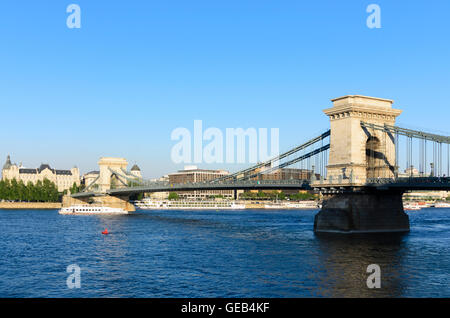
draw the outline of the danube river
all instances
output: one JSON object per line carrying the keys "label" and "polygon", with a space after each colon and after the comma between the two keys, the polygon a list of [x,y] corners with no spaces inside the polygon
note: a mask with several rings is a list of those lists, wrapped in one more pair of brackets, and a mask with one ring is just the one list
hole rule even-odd
{"label": "danube river", "polygon": [[[425,209],[410,212],[411,232],[403,235],[337,236],[315,236],[312,230],[315,210],[284,211],[252,210],[236,211],[139,211],[132,215],[108,217],[59,215],[56,210],[0,210],[0,297],[361,297],[450,297],[450,209]],[[366,284],[368,264],[378,264],[381,269],[381,289],[368,289]],[[81,269],[80,277],[81,287],[69,289],[65,281],[69,275],[66,270],[69,264],[77,264]],[[110,235],[100,234],[106,227]]]}

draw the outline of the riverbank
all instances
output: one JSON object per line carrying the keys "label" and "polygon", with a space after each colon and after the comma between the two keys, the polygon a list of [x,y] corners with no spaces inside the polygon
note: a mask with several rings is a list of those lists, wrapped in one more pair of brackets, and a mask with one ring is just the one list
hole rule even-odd
{"label": "riverbank", "polygon": [[61,207],[61,203],[59,202],[0,202],[0,209],[60,209]]}

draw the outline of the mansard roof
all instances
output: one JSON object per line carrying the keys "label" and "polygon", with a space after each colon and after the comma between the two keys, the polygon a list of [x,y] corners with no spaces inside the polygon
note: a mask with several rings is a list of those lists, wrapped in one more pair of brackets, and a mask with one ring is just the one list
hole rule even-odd
{"label": "mansard roof", "polygon": [[69,170],[53,170],[55,171],[57,175],[72,175],[72,172]]}
{"label": "mansard roof", "polygon": [[39,168],[38,167],[39,172],[41,172],[46,169],[48,169],[52,171],[52,173],[54,169],[53,169],[48,165],[50,164],[41,164]]}
{"label": "mansard roof", "polygon": [[[19,173],[22,174],[38,174],[42,172],[45,168],[41,170],[40,168],[36,169],[27,169],[25,168],[19,169]],[[62,170],[50,169],[50,170],[53,174],[60,175],[72,175],[72,172],[69,170]]]}
{"label": "mansard roof", "polygon": [[[19,168],[19,173],[22,174],[40,174],[43,170],[48,169],[54,174],[59,175],[72,175],[72,171],[70,170],[62,170],[52,169],[49,164],[41,164],[39,168],[32,169],[26,168]],[[3,169],[8,169],[13,165],[11,162],[9,154],[5,163],[3,166]]]}
{"label": "mansard roof", "polygon": [[39,173],[37,171],[37,169],[29,169],[21,168],[23,169],[19,169],[19,173],[24,174],[35,174]]}
{"label": "mansard roof", "polygon": [[37,169],[40,174],[43,170],[48,169],[54,174],[59,175],[72,175],[72,174],[71,170],[61,170],[53,169],[48,165],[50,164],[41,164],[41,166]]}

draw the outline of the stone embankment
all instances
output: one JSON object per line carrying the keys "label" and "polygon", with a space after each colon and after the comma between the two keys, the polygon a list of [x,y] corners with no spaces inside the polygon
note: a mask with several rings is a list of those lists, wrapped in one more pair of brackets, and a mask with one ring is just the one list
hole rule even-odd
{"label": "stone embankment", "polygon": [[0,209],[60,209],[61,207],[61,203],[57,202],[0,202]]}

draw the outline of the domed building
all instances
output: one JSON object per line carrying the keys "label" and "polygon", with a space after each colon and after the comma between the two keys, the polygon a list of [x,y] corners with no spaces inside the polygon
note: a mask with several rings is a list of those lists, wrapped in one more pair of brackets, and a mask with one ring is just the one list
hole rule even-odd
{"label": "domed building", "polygon": [[133,175],[140,179],[142,178],[141,170],[140,169],[137,165],[138,164],[134,164],[131,169],[130,171],[132,175]]}

